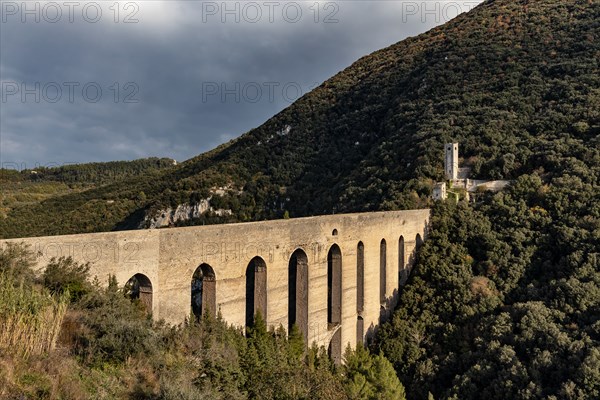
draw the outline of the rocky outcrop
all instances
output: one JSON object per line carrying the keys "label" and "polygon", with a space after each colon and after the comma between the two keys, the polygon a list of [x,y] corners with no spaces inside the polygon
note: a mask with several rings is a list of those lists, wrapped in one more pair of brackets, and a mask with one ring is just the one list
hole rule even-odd
{"label": "rocky outcrop", "polygon": [[216,210],[210,206],[210,199],[204,199],[195,204],[179,204],[176,209],[170,208],[160,210],[153,215],[147,215],[140,224],[139,228],[151,229],[172,226],[181,221],[185,221],[201,217],[202,214],[210,211],[219,216],[229,215],[233,214],[231,210],[218,209]]}

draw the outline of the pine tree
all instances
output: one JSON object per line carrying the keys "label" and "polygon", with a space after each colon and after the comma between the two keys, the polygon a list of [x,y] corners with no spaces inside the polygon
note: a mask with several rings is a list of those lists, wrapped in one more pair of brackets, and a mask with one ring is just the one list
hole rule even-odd
{"label": "pine tree", "polygon": [[301,360],[305,352],[305,346],[304,339],[301,332],[296,324],[293,324],[291,331],[289,333],[288,340],[289,352],[292,358],[297,360]]}
{"label": "pine tree", "polygon": [[405,392],[404,387],[398,378],[391,363],[381,354],[376,356],[371,355],[369,351],[360,344],[357,347],[354,351],[349,347],[346,349],[345,356],[346,363],[344,368],[345,376],[345,388],[350,399],[378,399],[401,400],[405,399]]}

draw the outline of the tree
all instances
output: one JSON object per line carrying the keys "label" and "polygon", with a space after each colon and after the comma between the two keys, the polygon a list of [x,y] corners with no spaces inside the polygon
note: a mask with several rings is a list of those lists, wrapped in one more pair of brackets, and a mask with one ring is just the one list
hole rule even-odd
{"label": "tree", "polygon": [[72,303],[77,301],[91,291],[91,285],[89,281],[89,272],[90,268],[89,263],[83,264],[78,264],[70,257],[61,257],[57,259],[53,257],[46,267],[42,276],[43,285],[47,288],[54,294],[61,294],[68,291]]}
{"label": "tree", "polygon": [[363,345],[359,343],[356,349],[347,348],[345,354],[345,364],[343,368],[345,377],[344,384],[349,398],[354,399],[364,399],[405,400],[405,392],[404,387],[399,380],[391,363],[381,354],[374,356]]}

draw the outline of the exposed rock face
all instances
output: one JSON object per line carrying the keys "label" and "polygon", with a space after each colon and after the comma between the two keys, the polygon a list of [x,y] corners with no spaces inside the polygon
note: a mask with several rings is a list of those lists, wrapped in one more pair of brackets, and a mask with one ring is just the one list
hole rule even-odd
{"label": "exposed rock face", "polygon": [[151,229],[171,226],[180,221],[185,221],[200,217],[203,214],[210,211],[220,216],[233,214],[231,210],[218,209],[216,210],[210,206],[210,199],[202,199],[199,203],[193,204],[179,204],[176,209],[168,208],[167,209],[158,211],[154,216],[147,215],[141,223],[140,222],[139,228],[149,228]]}

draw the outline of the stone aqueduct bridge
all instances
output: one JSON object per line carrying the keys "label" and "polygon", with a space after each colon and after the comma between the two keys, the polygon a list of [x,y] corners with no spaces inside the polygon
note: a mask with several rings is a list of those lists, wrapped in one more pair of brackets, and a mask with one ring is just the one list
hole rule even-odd
{"label": "stone aqueduct bridge", "polygon": [[259,310],[269,326],[282,326],[289,329],[295,322],[308,342],[328,346],[334,360],[339,361],[344,348],[363,340],[396,303],[399,289],[408,276],[418,247],[426,237],[430,211],[418,210],[333,215],[259,222],[149,230],[140,230],[5,240],[0,243],[23,242],[31,246],[37,256],[37,265],[41,270],[52,257],[71,256],[78,262],[90,262],[92,275],[107,283],[108,274],[115,275],[119,283],[134,282],[134,291],[152,312],[154,317],[177,325],[194,314],[220,312],[224,320],[236,326],[244,326],[252,322],[254,313]]}

